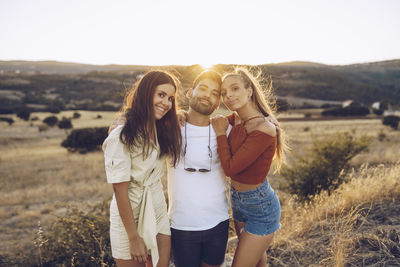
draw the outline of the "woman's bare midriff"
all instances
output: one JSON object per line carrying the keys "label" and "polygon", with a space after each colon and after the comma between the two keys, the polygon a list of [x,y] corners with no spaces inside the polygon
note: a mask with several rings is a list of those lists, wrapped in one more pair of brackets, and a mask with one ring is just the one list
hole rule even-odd
{"label": "woman's bare midriff", "polygon": [[237,191],[248,191],[256,188],[258,187],[263,183],[255,184],[245,184],[232,180],[231,181],[231,186]]}

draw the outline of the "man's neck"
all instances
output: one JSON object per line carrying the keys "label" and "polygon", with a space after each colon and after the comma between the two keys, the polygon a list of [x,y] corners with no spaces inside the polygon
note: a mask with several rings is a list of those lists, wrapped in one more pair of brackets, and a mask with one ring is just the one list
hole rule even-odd
{"label": "man's neck", "polygon": [[190,108],[189,108],[188,112],[187,121],[189,123],[196,126],[208,126],[210,122],[210,115],[205,115],[198,112]]}

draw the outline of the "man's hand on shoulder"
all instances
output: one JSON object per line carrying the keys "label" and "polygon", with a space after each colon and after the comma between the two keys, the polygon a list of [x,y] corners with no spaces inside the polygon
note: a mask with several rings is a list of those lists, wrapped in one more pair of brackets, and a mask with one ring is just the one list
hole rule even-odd
{"label": "man's hand on shoulder", "polygon": [[184,126],[186,121],[187,121],[188,112],[184,110],[177,110],[177,115],[176,113],[178,120],[179,124],[182,126]]}
{"label": "man's hand on shoulder", "polygon": [[110,126],[108,130],[108,134],[118,126],[120,125],[124,125],[126,122],[126,118],[124,114],[122,114],[114,120]]}

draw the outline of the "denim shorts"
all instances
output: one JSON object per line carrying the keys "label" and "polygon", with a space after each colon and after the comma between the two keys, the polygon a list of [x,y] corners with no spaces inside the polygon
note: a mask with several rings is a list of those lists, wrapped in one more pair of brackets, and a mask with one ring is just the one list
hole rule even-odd
{"label": "denim shorts", "polygon": [[189,231],[179,230],[171,228],[172,252],[175,266],[180,267],[198,267],[203,262],[209,265],[218,265],[222,264],[224,260],[228,236],[229,220],[227,220],[210,229],[199,231]]}
{"label": "denim shorts", "polygon": [[279,200],[275,192],[271,187],[267,180],[257,188],[247,191],[237,191],[231,185],[231,196],[232,212],[234,220],[245,223],[244,230],[249,233],[257,235],[263,236],[276,232],[281,226],[280,221],[281,209]]}

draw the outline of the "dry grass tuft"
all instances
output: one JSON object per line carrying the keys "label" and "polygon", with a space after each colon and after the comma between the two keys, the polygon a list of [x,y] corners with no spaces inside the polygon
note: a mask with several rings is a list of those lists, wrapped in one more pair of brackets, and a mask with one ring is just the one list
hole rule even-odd
{"label": "dry grass tuft", "polygon": [[[374,167],[362,166],[358,172],[354,171],[350,174],[348,183],[342,185],[331,196],[324,193],[315,197],[309,204],[300,204],[292,198],[286,199],[282,210],[282,228],[276,237],[274,246],[271,250],[272,257],[271,262],[280,266],[286,266],[286,264],[279,264],[276,258],[283,262],[288,261],[295,266],[329,266],[344,266],[350,261],[354,261],[353,256],[363,232],[374,232],[377,221],[381,220],[391,211],[380,208],[393,202],[393,210],[400,209],[400,162],[390,166],[381,165]],[[379,239],[372,239],[368,237],[369,242],[373,242],[379,256],[379,263],[384,259],[393,258],[393,253],[397,248],[386,249],[387,237]],[[392,220],[385,225],[385,223],[380,224],[384,232],[390,231],[395,220],[400,227],[400,215],[397,211]],[[302,244],[304,248],[293,244]],[[395,256],[395,262],[400,262]],[[310,253],[313,257],[307,257]]]}

